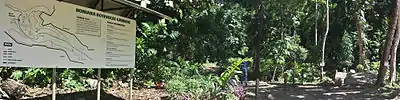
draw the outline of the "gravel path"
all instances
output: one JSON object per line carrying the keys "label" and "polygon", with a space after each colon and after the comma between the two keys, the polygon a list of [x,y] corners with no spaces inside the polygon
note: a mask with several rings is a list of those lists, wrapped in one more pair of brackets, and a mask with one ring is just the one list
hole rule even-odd
{"label": "gravel path", "polygon": [[[259,95],[257,100],[376,100],[389,99],[400,100],[398,96],[400,92],[400,89],[388,88],[375,88],[371,85],[367,86],[343,86],[339,87],[335,86],[325,86],[313,84],[303,85],[286,85],[277,83],[273,84],[267,84],[263,81],[260,85]],[[255,100],[255,89],[254,84],[249,84],[246,90],[247,91],[246,100]]]}

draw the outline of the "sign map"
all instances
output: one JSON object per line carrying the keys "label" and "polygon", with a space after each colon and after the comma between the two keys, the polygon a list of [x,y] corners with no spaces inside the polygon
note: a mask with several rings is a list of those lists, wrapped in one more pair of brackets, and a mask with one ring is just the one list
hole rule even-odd
{"label": "sign map", "polygon": [[0,50],[0,66],[23,67],[35,67],[58,68],[130,68],[134,66],[135,60],[135,55],[136,21],[111,14],[106,13],[88,8],[54,0],[0,0]]}

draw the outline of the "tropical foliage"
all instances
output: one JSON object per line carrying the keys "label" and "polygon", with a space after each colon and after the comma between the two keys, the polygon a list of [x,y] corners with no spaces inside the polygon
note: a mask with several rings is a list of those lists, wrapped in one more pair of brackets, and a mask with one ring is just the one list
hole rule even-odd
{"label": "tropical foliage", "polygon": [[[323,0],[193,0],[135,0],[135,3],[148,2],[147,7],[166,14],[174,18],[173,20],[160,19],[140,11],[129,18],[137,20],[136,55],[136,65],[134,69],[113,69],[103,70],[102,78],[128,81],[129,73],[133,72],[134,83],[138,86],[153,86],[155,82],[166,82],[166,90],[172,94],[172,98],[213,99],[217,98],[224,99],[236,99],[241,97],[241,93],[234,91],[241,89],[240,85],[229,87],[239,68],[241,62],[248,60],[243,58],[251,58],[252,64],[248,66],[251,79],[261,79],[267,81],[274,81],[298,83],[309,82],[317,82],[322,73],[326,73],[326,77],[333,77],[336,70],[340,71],[354,69],[358,71],[378,71],[382,51],[388,31],[390,17],[395,3],[391,0],[331,0],[327,2]],[[33,86],[38,85],[43,87],[50,83],[51,70],[36,68],[16,68],[0,67],[0,76],[4,78],[12,78]],[[89,86],[80,77],[95,78],[96,69],[59,69],[60,81],[64,82],[62,86],[75,89],[80,89]],[[326,43],[324,72],[320,72],[320,67],[323,39],[326,28],[326,17],[329,13],[329,32]],[[222,71],[206,72],[209,66],[202,66],[206,63],[214,63]],[[360,31],[356,28],[362,28],[363,38],[357,39]],[[359,56],[365,51],[365,59]],[[364,41],[365,45],[359,46],[360,41]],[[326,12],[326,2],[330,11]],[[315,4],[319,6],[315,10]],[[360,48],[365,48],[362,52]]]}

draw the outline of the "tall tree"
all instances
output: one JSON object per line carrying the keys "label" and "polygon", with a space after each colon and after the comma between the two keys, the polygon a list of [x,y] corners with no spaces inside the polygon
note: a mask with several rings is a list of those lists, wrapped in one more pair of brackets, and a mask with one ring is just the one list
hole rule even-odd
{"label": "tall tree", "polygon": [[321,66],[321,80],[323,77],[324,71],[323,67],[325,66],[325,49],[326,41],[329,31],[329,0],[326,0],[326,31],[323,37],[322,52],[322,56],[321,61],[322,59]]}
{"label": "tall tree", "polygon": [[363,26],[361,21],[364,16],[362,15],[364,15],[362,11],[362,5],[363,7],[362,3],[363,3],[362,1],[364,0],[358,0],[354,3],[356,4],[356,9],[357,13],[355,13],[356,24],[357,32],[358,41],[359,51],[359,64],[363,66],[366,66],[365,61],[365,50],[364,46],[365,48],[364,37]]}
{"label": "tall tree", "polygon": [[[397,76],[396,78],[396,60],[397,50],[400,38],[400,32],[399,34],[400,29],[400,25],[398,24],[397,25],[397,29],[395,33],[393,44],[391,48],[390,59],[390,66],[389,70],[390,68],[389,77],[390,81],[389,85],[393,85],[396,80]],[[399,23],[399,19],[398,21],[397,23]]]}
{"label": "tall tree", "polygon": [[385,78],[387,70],[387,66],[389,66],[390,52],[393,44],[393,40],[396,29],[398,23],[399,13],[399,8],[397,7],[400,7],[400,0],[396,0],[395,7],[393,11],[393,13],[390,22],[388,32],[386,39],[386,41],[383,49],[382,55],[380,59],[380,66],[378,75],[377,80],[375,84],[375,86],[384,86],[385,84]]}
{"label": "tall tree", "polygon": [[252,23],[249,34],[250,41],[251,41],[253,61],[253,71],[256,79],[260,77],[260,63],[261,51],[261,47],[263,42],[266,38],[266,19],[265,8],[263,2],[263,0],[253,0],[256,2],[252,2],[253,4],[253,10],[254,8],[257,12],[254,19],[252,19]]}
{"label": "tall tree", "polygon": [[315,46],[319,45],[318,44],[318,0],[315,0]]}

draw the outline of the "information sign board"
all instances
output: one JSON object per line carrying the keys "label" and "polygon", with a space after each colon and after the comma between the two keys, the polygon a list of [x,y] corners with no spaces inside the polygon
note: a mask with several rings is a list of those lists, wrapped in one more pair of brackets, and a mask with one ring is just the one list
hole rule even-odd
{"label": "information sign board", "polygon": [[135,62],[135,54],[136,24],[135,20],[130,19],[92,9],[54,0],[0,0],[0,61],[0,66],[23,67],[36,67],[59,68],[132,68]]}

